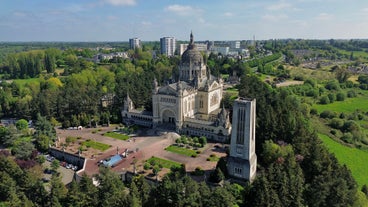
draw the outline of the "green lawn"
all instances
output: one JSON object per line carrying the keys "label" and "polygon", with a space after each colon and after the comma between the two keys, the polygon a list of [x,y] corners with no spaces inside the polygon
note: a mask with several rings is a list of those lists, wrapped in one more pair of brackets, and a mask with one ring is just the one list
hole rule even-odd
{"label": "green lawn", "polygon": [[171,167],[181,167],[181,163],[176,162],[169,160],[164,159],[156,157],[152,157],[146,161],[149,163],[152,161],[150,160],[154,160],[157,164],[162,165],[162,167],[169,169],[171,169]]}
{"label": "green lawn", "polygon": [[364,184],[368,185],[368,181],[367,177],[368,171],[368,152],[360,150],[356,148],[353,148],[345,146],[333,140],[327,136],[323,134],[319,134],[320,138],[327,147],[330,152],[335,154],[336,157],[341,164],[345,164],[351,171],[354,178],[357,182],[360,189]]}
{"label": "green lawn", "polygon": [[164,150],[168,150],[167,151],[183,155],[191,157],[193,156],[197,156],[197,152],[195,150],[189,149],[182,147],[180,147],[172,145],[168,147]]}
{"label": "green lawn", "polygon": [[91,140],[87,140],[87,141],[82,142],[82,146],[83,145],[87,147],[91,147],[91,148],[103,151],[107,150],[111,146],[103,143],[97,142]]}
{"label": "green lawn", "polygon": [[18,84],[22,87],[26,84],[28,83],[32,83],[39,84],[40,80],[39,78],[30,78],[26,79],[17,79],[13,80],[14,82]]}
{"label": "green lawn", "polygon": [[358,97],[345,99],[345,101],[336,101],[330,104],[323,105],[319,104],[314,105],[313,108],[317,109],[317,110],[319,113],[325,110],[328,110],[336,112],[340,112],[349,113],[353,112],[357,109],[359,109],[363,111],[367,111],[368,109],[368,96],[360,96]]}
{"label": "green lawn", "polygon": [[108,132],[103,135],[106,136],[116,139],[123,140],[128,140],[129,138],[129,136],[127,135],[114,132]]}
{"label": "green lawn", "polygon": [[211,156],[207,158],[207,161],[216,162],[218,162],[220,158],[216,156],[212,156],[211,158]]}

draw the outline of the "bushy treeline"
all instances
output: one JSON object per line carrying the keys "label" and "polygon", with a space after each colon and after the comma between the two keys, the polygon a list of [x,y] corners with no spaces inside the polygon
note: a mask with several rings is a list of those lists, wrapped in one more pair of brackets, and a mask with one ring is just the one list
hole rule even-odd
{"label": "bushy treeline", "polygon": [[357,185],[350,172],[345,166],[339,165],[335,157],[328,152],[326,148],[322,145],[316,134],[310,125],[308,119],[310,111],[306,104],[302,103],[299,98],[286,88],[273,89],[253,76],[246,76],[242,78],[241,85],[239,86],[240,96],[256,98],[257,102],[257,123],[256,134],[257,144],[256,151],[259,156],[262,168],[258,173],[249,193],[249,202],[250,206],[334,206],[339,205],[348,206],[352,206],[356,199]]}

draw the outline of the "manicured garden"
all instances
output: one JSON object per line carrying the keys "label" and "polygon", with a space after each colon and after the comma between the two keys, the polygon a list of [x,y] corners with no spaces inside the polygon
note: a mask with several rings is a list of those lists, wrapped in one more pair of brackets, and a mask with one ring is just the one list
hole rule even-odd
{"label": "manicured garden", "polygon": [[121,140],[128,140],[129,138],[129,136],[125,134],[121,134],[116,132],[108,132],[103,135],[109,137],[116,139]]}
{"label": "manicured garden", "polygon": [[341,144],[333,140],[329,137],[328,136],[323,134],[319,134],[320,139],[321,139],[330,152],[335,154],[336,157],[341,164],[345,164],[351,171],[354,178],[357,182],[361,188],[364,184],[368,185],[367,175],[368,169],[368,152],[354,148],[349,147]]}
{"label": "manicured garden", "polygon": [[90,140],[87,140],[83,142],[82,141],[81,145],[87,147],[87,148],[91,147],[91,148],[103,151],[108,150],[106,149],[110,148],[110,145],[109,145],[102,143]]}
{"label": "manicured garden", "polygon": [[171,146],[168,147],[164,150],[171,152],[178,154],[179,154],[191,157],[196,157],[199,151],[194,150],[183,147],[171,145]]}
{"label": "manicured garden", "polygon": [[146,161],[147,165],[145,164],[149,168],[155,166],[155,165],[159,165],[161,167],[165,168],[170,169],[174,167],[176,168],[180,168],[182,165],[182,164],[177,162],[160,158],[156,157],[151,157]]}

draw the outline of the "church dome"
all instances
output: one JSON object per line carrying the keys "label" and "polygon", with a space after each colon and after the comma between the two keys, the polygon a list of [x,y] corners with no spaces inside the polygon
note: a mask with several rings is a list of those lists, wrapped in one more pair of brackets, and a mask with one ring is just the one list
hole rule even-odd
{"label": "church dome", "polygon": [[182,55],[181,60],[182,63],[201,63],[199,62],[203,63],[203,57],[196,47],[193,40],[193,36],[191,32],[190,38],[190,42],[186,50]]}

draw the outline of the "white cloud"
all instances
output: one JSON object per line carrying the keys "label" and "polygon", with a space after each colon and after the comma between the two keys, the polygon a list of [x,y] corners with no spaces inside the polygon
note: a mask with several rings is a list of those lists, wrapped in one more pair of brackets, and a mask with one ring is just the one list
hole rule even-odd
{"label": "white cloud", "polygon": [[318,14],[315,18],[315,19],[320,20],[329,20],[333,19],[333,15],[326,13],[322,13]]}
{"label": "white cloud", "polygon": [[165,8],[165,11],[173,12],[174,13],[181,16],[186,16],[191,15],[196,13],[200,13],[201,11],[200,9],[194,8],[190,6],[189,6],[174,4],[175,5],[170,5]]}
{"label": "white cloud", "polygon": [[149,26],[153,24],[152,23],[148,21],[142,21],[141,24],[145,26]]}
{"label": "white cloud", "polygon": [[234,14],[230,12],[225,12],[223,15],[223,16],[230,17],[234,16]]}
{"label": "white cloud", "polygon": [[267,14],[263,16],[262,15],[262,19],[269,21],[273,21],[274,22],[282,20],[288,19],[288,16],[284,14],[273,15]]}
{"label": "white cloud", "polygon": [[104,3],[110,4],[114,6],[132,6],[136,4],[136,0],[103,0]]}
{"label": "white cloud", "polygon": [[270,5],[265,8],[268,10],[275,11],[284,9],[291,8],[291,4],[288,3],[283,1],[281,1],[275,4],[271,5]]}

